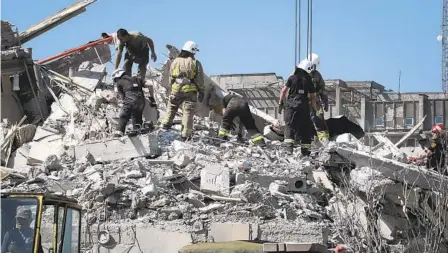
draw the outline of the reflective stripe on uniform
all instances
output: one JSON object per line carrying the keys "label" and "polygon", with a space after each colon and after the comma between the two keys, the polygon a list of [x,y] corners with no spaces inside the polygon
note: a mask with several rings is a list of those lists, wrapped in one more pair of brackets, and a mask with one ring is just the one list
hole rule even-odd
{"label": "reflective stripe on uniform", "polygon": [[329,133],[326,131],[320,131],[322,132],[318,132],[317,135],[319,140],[327,138],[329,138]]}
{"label": "reflective stripe on uniform", "polygon": [[284,139],[284,143],[295,143],[295,140],[293,139]]}
{"label": "reflective stripe on uniform", "polygon": [[264,140],[264,136],[260,135],[256,136],[251,139],[253,141],[251,142],[256,142],[262,140]]}
{"label": "reflective stripe on uniform", "polygon": [[218,133],[219,136],[230,136],[230,131],[225,129],[220,129]]}
{"label": "reflective stripe on uniform", "polygon": [[301,144],[300,147],[303,148],[311,148],[311,144]]}
{"label": "reflective stripe on uniform", "polygon": [[324,112],[324,110],[321,106],[320,109],[315,113],[319,114],[323,114]]}
{"label": "reflective stripe on uniform", "polygon": [[[197,86],[194,84],[187,84],[183,85],[180,91],[185,93],[190,92],[197,92]],[[174,83],[172,86],[172,89],[171,89],[173,93],[177,93],[179,90],[179,86],[180,88],[181,84]]]}

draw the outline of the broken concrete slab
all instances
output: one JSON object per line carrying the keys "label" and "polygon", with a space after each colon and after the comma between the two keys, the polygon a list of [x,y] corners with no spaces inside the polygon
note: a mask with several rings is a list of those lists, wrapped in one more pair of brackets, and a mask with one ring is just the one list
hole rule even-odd
{"label": "broken concrete slab", "polygon": [[30,150],[29,146],[22,146],[19,148],[11,154],[10,158],[9,158],[7,167],[12,168],[16,169],[14,170],[19,170],[19,169],[27,166],[27,163],[29,155]]}
{"label": "broken concrete slab", "polygon": [[272,182],[279,181],[285,181],[288,183],[286,189],[287,192],[306,192],[306,179],[304,178],[296,177],[292,178],[275,176],[251,174],[237,173],[236,176],[236,184],[244,184],[246,181],[255,182],[259,184],[263,187],[268,188]]}
{"label": "broken concrete slab", "polygon": [[102,65],[95,65],[89,69],[81,69],[82,65],[81,63],[80,70],[80,71],[75,72],[71,78],[72,80],[75,84],[80,86],[86,90],[93,92],[104,77],[106,74],[106,66]]}
{"label": "broken concrete slab", "polygon": [[32,164],[41,163],[50,155],[56,155],[58,158],[64,151],[64,146],[62,138],[62,135],[55,134],[41,129],[42,133],[43,134],[38,136],[39,128],[35,135],[34,139],[39,139],[39,141],[34,141],[30,143],[30,150],[28,155],[27,164],[32,165]]}
{"label": "broken concrete slab", "polygon": [[433,189],[434,187],[438,189],[441,187],[448,191],[448,177],[441,175],[436,172],[432,171],[413,165],[403,163],[371,154],[361,151],[338,147],[336,151],[339,154],[353,161],[358,166],[365,166],[374,168],[383,175],[391,179],[425,189]]}
{"label": "broken concrete slab", "polygon": [[151,152],[150,146],[150,142],[149,138],[151,134],[138,135],[140,136],[130,137],[126,136],[119,139],[113,139],[102,142],[97,142],[79,145],[75,147],[75,158],[80,159],[88,152],[98,161],[113,161],[122,159],[126,159],[156,155]]}
{"label": "broken concrete slab", "polygon": [[252,229],[250,224],[225,223],[212,223],[210,227],[210,234],[213,238],[213,242],[225,242],[241,240],[252,240],[254,239],[251,233]]}
{"label": "broken concrete slab", "polygon": [[229,168],[218,164],[213,164],[201,170],[201,180],[200,187],[201,191],[213,193],[225,196],[229,196],[230,192],[230,175]]}

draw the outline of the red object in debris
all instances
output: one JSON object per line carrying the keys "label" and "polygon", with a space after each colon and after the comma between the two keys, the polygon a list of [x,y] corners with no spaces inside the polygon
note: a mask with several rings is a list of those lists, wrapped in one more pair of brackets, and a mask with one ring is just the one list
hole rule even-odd
{"label": "red object in debris", "polygon": [[353,249],[352,251],[351,248],[347,246],[343,245],[338,245],[335,249],[335,253],[353,253]]}
{"label": "red object in debris", "polygon": [[432,132],[433,133],[438,134],[442,133],[441,132],[444,128],[443,124],[437,124],[433,125],[431,130]]}
{"label": "red object in debris", "polygon": [[43,60],[38,61],[37,64],[44,64],[57,59],[64,57],[69,55],[86,49],[97,45],[109,42],[113,40],[113,36],[95,41],[69,50],[63,52],[54,56],[47,58]]}

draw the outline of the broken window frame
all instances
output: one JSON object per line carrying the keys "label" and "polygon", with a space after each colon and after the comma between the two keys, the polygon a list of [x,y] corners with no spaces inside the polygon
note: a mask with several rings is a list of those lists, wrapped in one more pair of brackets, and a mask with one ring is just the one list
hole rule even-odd
{"label": "broken window frame", "polygon": [[443,115],[435,115],[434,118],[434,124],[443,124]]}
{"label": "broken window frame", "polygon": [[375,127],[384,127],[385,122],[384,121],[383,117],[378,117],[380,118],[375,118]]}
{"label": "broken window frame", "polygon": [[[415,118],[413,117],[406,117],[404,120],[404,126],[407,128],[412,128],[415,124]],[[408,122],[408,120],[412,120],[412,123],[408,124],[407,120]]]}

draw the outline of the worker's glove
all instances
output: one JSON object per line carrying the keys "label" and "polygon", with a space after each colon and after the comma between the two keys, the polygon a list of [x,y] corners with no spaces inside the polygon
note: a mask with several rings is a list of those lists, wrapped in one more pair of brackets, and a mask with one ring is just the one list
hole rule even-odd
{"label": "worker's glove", "polygon": [[153,97],[149,97],[148,99],[150,102],[150,107],[155,108],[157,109],[157,105],[155,99]]}
{"label": "worker's glove", "polygon": [[281,114],[282,114],[282,112],[284,109],[284,103],[282,100],[280,103],[279,101],[279,106],[278,113]]}
{"label": "worker's glove", "polygon": [[202,102],[204,98],[204,92],[199,92],[198,94],[198,98],[197,98],[200,103],[202,103]]}

